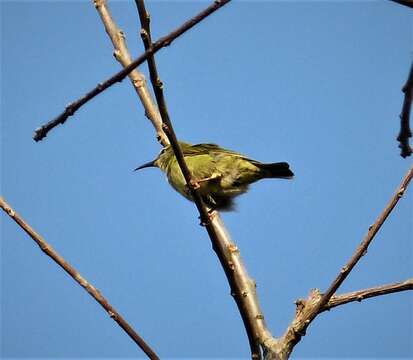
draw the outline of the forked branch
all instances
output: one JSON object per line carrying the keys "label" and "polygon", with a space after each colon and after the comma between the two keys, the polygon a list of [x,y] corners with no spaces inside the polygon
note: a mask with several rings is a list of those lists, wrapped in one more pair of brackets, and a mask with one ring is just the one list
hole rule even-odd
{"label": "forked branch", "polygon": [[149,359],[155,360],[159,360],[159,358],[156,354],[131,326],[116,310],[99,291],[91,284],[71,265],[46,242],[20,215],[16,213],[10,205],[0,196],[0,208],[21,227],[37,244],[44,253],[51,258],[68,274],[81,286],[106,310],[109,315],[128,335],[142,350],[147,355]]}
{"label": "forked branch", "polygon": [[316,289],[311,292],[307,300],[299,304],[298,310],[295,318],[287,330],[282,339],[281,359],[288,358],[294,347],[305,333],[307,328],[317,315],[325,310],[333,296],[338,289],[358,262],[367,252],[368,247],[381,227],[405,192],[413,176],[413,165],[408,171],[397,190],[386,207],[377,219],[374,224],[370,226],[367,234],[349,261],[341,270],[326,292],[322,294]]}

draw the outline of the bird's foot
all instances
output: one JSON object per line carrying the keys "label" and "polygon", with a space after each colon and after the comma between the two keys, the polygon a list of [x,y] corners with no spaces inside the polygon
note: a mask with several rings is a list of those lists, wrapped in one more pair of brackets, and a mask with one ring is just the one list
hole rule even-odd
{"label": "bird's foot", "polygon": [[195,190],[200,188],[200,185],[198,180],[192,179],[191,179],[189,183],[190,187]]}
{"label": "bird's foot", "polygon": [[208,212],[208,216],[210,221],[213,221],[216,216],[218,215],[218,211],[214,209],[209,209]]}

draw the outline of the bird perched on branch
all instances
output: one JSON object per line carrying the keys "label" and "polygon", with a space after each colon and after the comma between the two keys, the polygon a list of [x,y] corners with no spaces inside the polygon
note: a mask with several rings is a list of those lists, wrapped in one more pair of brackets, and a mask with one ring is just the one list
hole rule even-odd
{"label": "bird perched on branch", "polygon": [[[239,153],[222,148],[215,144],[199,144],[193,145],[183,142],[179,142],[186,163],[194,180],[198,183],[201,196],[206,205],[212,209],[223,210],[232,210],[234,206],[234,198],[248,191],[248,186],[252,183],[265,178],[291,179],[294,175],[289,168],[289,164],[285,162],[270,163],[266,164],[250,159]],[[171,146],[169,145],[163,148],[156,159],[136,168],[135,171],[147,167],[157,167],[166,173],[169,182],[174,189],[186,198],[192,201],[192,197]]]}

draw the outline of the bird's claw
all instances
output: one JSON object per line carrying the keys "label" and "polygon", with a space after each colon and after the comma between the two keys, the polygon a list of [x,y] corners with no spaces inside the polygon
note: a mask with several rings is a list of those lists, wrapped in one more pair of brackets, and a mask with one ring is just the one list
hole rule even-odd
{"label": "bird's claw", "polygon": [[196,190],[194,189],[199,189],[200,187],[199,181],[195,180],[196,179],[191,179],[189,183],[192,188],[192,189]]}

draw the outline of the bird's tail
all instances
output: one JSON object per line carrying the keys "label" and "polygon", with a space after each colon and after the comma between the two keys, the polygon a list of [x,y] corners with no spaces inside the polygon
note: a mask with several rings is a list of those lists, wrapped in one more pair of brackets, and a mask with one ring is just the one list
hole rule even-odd
{"label": "bird's tail", "polygon": [[263,177],[268,178],[283,178],[288,179],[293,178],[294,174],[289,168],[289,164],[285,162],[277,162],[279,163],[262,164],[261,162],[258,166],[263,172]]}

